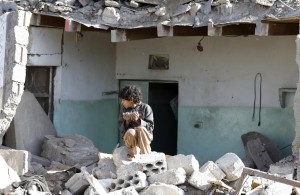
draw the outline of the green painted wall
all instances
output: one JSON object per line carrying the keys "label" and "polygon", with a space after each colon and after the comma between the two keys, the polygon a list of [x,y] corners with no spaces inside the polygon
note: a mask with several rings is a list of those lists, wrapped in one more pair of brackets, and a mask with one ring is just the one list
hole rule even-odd
{"label": "green painted wall", "polygon": [[65,135],[80,134],[92,140],[95,146],[102,152],[111,153],[113,149],[117,143],[118,137],[118,127],[117,123],[118,111],[118,103],[116,98],[114,99],[107,99],[95,101],[77,101],[63,100],[59,102],[54,102],[55,108],[54,119],[54,123],[56,128],[59,135]]}
{"label": "green painted wall", "polygon": [[[214,161],[223,155],[228,152],[233,152],[242,158],[245,156],[241,135],[250,131],[256,131],[261,133],[267,137],[281,148],[293,142],[295,134],[295,126],[294,113],[292,108],[287,108],[283,109],[277,108],[262,108],[261,114],[262,122],[260,127],[257,126],[258,120],[258,112],[256,112],[256,118],[255,122],[252,122],[252,108],[248,107],[179,107],[178,136],[178,153],[187,154],[194,154],[201,164],[202,164],[210,160]],[[283,150],[286,155],[291,154],[291,146]],[[202,128],[195,128],[194,125],[198,122],[202,122]]]}

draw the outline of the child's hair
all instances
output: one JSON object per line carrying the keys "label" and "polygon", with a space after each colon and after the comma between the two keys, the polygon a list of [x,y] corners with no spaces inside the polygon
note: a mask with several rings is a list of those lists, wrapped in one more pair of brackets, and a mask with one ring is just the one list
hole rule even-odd
{"label": "child's hair", "polygon": [[131,100],[133,100],[134,103],[139,103],[142,99],[142,95],[140,89],[133,85],[128,85],[130,86],[126,86],[119,91],[119,98],[130,101]]}

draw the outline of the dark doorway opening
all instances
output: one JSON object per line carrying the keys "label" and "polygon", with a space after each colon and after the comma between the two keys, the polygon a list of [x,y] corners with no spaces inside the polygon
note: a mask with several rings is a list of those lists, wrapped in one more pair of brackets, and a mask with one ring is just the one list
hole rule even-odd
{"label": "dark doorway opening", "polygon": [[154,138],[151,144],[152,151],[163,152],[169,155],[173,155],[177,154],[177,126],[178,90],[178,83],[163,83],[149,82],[149,104],[152,108],[154,113],[154,124],[155,122],[154,131]]}

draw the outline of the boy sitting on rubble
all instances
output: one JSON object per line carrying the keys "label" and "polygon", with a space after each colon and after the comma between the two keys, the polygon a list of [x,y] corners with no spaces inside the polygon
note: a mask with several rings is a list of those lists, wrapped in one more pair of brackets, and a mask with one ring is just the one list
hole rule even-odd
{"label": "boy sitting on rubble", "polygon": [[135,86],[127,86],[120,90],[119,95],[122,104],[121,109],[119,116],[119,128],[124,141],[125,145],[128,149],[128,153],[127,156],[129,160],[131,160],[139,156],[139,154],[147,154],[151,152],[150,144],[153,139],[153,133],[154,125],[153,112],[151,108],[148,104],[141,102],[142,98],[141,91]]}

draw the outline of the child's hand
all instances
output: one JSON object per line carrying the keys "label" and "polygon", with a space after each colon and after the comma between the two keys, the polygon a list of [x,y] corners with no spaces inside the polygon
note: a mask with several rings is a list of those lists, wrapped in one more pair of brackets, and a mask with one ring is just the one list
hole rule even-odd
{"label": "child's hand", "polygon": [[133,121],[137,121],[139,118],[139,113],[138,112],[135,112],[131,113],[131,120]]}
{"label": "child's hand", "polygon": [[123,113],[123,118],[126,122],[127,121],[131,120],[131,114],[127,112]]}

